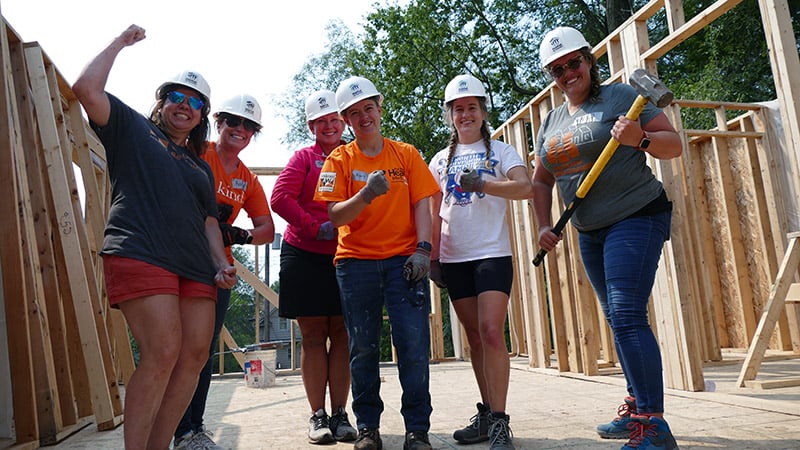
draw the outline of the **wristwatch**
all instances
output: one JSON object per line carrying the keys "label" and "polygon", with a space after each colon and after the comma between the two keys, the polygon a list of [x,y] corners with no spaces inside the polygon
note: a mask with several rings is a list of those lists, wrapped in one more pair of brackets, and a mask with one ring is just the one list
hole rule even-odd
{"label": "wristwatch", "polygon": [[417,247],[426,251],[431,252],[432,250],[432,245],[430,242],[424,241],[420,241],[419,243],[418,241]]}
{"label": "wristwatch", "polygon": [[651,141],[646,131],[642,130],[642,138],[640,142],[636,148],[638,149],[642,149],[643,150],[648,148],[651,143]]}

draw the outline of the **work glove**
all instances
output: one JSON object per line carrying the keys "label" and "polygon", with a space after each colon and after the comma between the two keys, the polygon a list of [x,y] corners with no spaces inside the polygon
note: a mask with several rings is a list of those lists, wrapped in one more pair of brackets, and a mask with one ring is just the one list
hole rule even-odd
{"label": "work glove", "polygon": [[227,223],[219,223],[220,229],[223,239],[224,246],[228,247],[234,244],[242,245],[251,243],[253,239],[249,231],[231,225]]}
{"label": "work glove", "polygon": [[436,286],[442,289],[447,287],[442,274],[440,261],[438,259],[430,261],[430,280],[434,282]]}
{"label": "work glove", "polygon": [[417,282],[424,278],[430,272],[430,250],[429,250],[418,245],[415,251],[406,261],[404,267],[404,276],[407,281]]}
{"label": "work glove", "polygon": [[219,223],[227,223],[229,220],[233,211],[233,206],[229,204],[225,203],[217,203],[218,211],[218,219]]}
{"label": "work glove", "polygon": [[318,240],[332,240],[336,238],[337,228],[332,225],[331,221],[326,221],[320,225],[316,238]]}
{"label": "work glove", "polygon": [[484,185],[484,180],[482,180],[480,174],[472,168],[464,168],[461,175],[460,180],[460,185],[462,190],[468,192],[482,192]]}
{"label": "work glove", "polygon": [[359,194],[364,201],[369,204],[377,197],[385,194],[389,189],[389,183],[386,178],[383,170],[376,170],[369,174],[366,185],[359,191]]}

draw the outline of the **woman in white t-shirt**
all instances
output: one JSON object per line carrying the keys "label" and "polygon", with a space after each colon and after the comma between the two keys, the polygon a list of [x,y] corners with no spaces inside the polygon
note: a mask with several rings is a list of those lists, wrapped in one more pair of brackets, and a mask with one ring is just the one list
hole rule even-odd
{"label": "woman in white t-shirt", "polygon": [[471,361],[481,396],[477,412],[468,426],[455,432],[453,438],[464,445],[492,439],[490,449],[513,449],[506,406],[510,364],[504,336],[507,306],[513,278],[513,266],[508,224],[506,219],[507,199],[526,199],[532,196],[532,187],[523,160],[513,146],[491,139],[487,121],[486,92],[481,82],[471,75],[459,75],[449,82],[445,90],[445,120],[451,127],[450,145],[436,154],[429,165],[440,186],[440,192],[433,197],[433,251],[430,278],[441,287],[447,287],[459,320],[464,326],[471,351]]}

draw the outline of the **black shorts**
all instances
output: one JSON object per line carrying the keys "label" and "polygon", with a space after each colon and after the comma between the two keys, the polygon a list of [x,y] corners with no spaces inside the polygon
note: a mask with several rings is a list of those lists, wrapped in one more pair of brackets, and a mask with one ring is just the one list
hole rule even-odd
{"label": "black shorts", "polygon": [[321,316],[333,316],[342,315],[338,284],[333,263],[333,255],[315,253],[306,251],[293,246],[283,240],[280,257],[279,288],[279,317],[294,319],[298,317]]}
{"label": "black shorts", "polygon": [[513,279],[513,271],[512,256],[507,256],[456,263],[442,263],[442,274],[447,287],[450,299],[454,301],[465,298],[474,297],[485,291],[500,291],[510,296]]}

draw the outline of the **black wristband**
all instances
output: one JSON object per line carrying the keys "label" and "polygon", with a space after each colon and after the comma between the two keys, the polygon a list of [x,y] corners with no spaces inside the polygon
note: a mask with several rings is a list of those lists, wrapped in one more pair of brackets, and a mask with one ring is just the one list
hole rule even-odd
{"label": "black wristband", "polygon": [[428,252],[432,252],[432,244],[429,242],[425,241],[421,241],[417,243],[417,248],[419,248]]}

